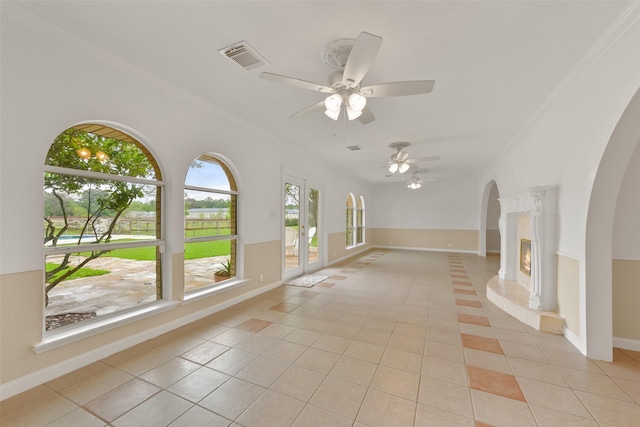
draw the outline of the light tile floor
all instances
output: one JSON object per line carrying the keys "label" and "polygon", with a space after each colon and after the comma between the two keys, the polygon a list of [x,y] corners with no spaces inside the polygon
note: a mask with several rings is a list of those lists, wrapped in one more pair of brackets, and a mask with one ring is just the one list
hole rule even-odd
{"label": "light tile floor", "polygon": [[613,364],[585,358],[562,337],[537,332],[500,311],[486,299],[484,288],[489,278],[495,275],[498,261],[465,254],[375,250],[320,272],[331,277],[311,289],[283,286],[194,323],[111,356],[1,403],[1,426],[243,426],[247,427],[312,426],[640,426],[640,353],[616,349]]}

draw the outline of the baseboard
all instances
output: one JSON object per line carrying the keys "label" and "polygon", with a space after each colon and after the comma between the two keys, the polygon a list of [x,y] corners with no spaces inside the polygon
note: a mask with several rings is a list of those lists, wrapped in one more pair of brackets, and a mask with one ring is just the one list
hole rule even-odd
{"label": "baseboard", "polygon": [[635,351],[640,351],[640,340],[635,340],[617,337],[613,337],[613,346],[617,348]]}
{"label": "baseboard", "polygon": [[478,250],[466,250],[451,248],[441,249],[443,248],[433,248],[411,247],[396,246],[384,245],[375,245],[374,248],[389,249],[407,250],[426,251],[440,252],[459,253],[464,253],[479,254]]}
{"label": "baseboard", "polygon": [[283,283],[278,281],[194,313],[141,332],[84,353],[59,363],[55,364],[0,385],[0,401],[11,397],[64,375],[128,348],[208,316],[231,306],[278,287]]}
{"label": "baseboard", "polygon": [[575,347],[584,355],[586,356],[586,346],[582,339],[567,328],[565,326],[563,333],[564,337]]}
{"label": "baseboard", "polygon": [[329,262],[324,266],[319,269],[320,270],[324,268],[343,261],[353,257],[370,250],[377,248],[374,246],[366,246],[354,252],[348,254],[342,257],[337,258],[332,260]]}

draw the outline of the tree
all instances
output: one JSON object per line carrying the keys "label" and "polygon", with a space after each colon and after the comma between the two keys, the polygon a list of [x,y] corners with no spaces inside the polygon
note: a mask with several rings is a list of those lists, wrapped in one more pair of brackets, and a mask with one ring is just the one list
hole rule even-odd
{"label": "tree", "polygon": [[[73,171],[87,171],[136,178],[155,178],[154,168],[145,153],[134,143],[101,136],[71,128],[60,134],[51,146],[47,155],[46,165],[65,169],[54,172],[45,172],[44,187],[46,198],[44,243],[57,247],[60,238],[70,227],[69,219],[75,204],[84,207],[84,214],[80,226],[81,230],[75,244],[80,246],[83,236],[92,236],[97,243],[106,243],[110,241],[117,220],[135,199],[148,195],[150,186],[126,181],[80,176]],[[65,254],[59,266],[45,273],[47,301],[49,291],[91,261],[109,252],[108,250],[93,250],[77,266],[71,266],[70,260],[71,254]],[[62,226],[56,224],[52,219],[52,215],[61,216],[63,220]],[[57,202],[57,206],[53,207],[51,202]],[[55,275],[63,270],[62,275]]]}
{"label": "tree", "polygon": [[313,188],[309,190],[308,220],[308,224],[309,228],[318,226],[318,221],[319,201],[319,197],[320,193],[319,190]]}
{"label": "tree", "polygon": [[288,209],[299,209],[300,204],[299,199],[300,201],[300,186],[293,184],[289,183],[285,183],[285,207]]}

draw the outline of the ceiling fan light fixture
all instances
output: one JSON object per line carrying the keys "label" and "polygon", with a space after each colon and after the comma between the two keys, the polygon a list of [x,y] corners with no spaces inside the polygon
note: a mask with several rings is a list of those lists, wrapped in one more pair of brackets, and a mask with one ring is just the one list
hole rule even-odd
{"label": "ceiling fan light fixture", "polygon": [[357,93],[352,93],[348,98],[348,106],[354,110],[360,112],[365,108],[366,104],[366,99],[364,96],[360,95]]}
{"label": "ceiling fan light fixture", "polygon": [[398,166],[398,170],[400,174],[404,173],[409,170],[410,166],[408,163],[404,162],[403,162]]}
{"label": "ceiling fan light fixture", "polygon": [[353,109],[350,105],[347,105],[346,108],[347,113],[348,117],[348,120],[352,120],[356,119],[361,116],[362,112],[363,111],[359,110],[361,111]]}
{"label": "ceiling fan light fixture", "polygon": [[395,163],[391,163],[388,170],[392,173],[396,173],[398,170],[398,164],[394,162]]}
{"label": "ceiling fan light fixture", "polygon": [[336,110],[328,110],[328,108],[325,112],[326,115],[330,118],[337,121],[340,114],[340,109]]}
{"label": "ceiling fan light fixture", "polygon": [[421,188],[421,184],[418,182],[410,182],[407,187],[411,189],[417,189]]}
{"label": "ceiling fan light fixture", "polygon": [[329,111],[336,111],[339,113],[342,103],[343,99],[342,99],[341,95],[336,93],[329,96],[325,99],[325,106],[328,112]]}

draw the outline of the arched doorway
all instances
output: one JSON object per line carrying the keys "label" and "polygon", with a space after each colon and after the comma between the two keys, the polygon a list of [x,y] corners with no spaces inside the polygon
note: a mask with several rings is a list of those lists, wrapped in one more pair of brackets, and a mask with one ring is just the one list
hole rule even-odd
{"label": "arched doorway", "polygon": [[613,227],[617,198],[631,157],[640,139],[640,125],[637,118],[640,117],[640,89],[633,97],[619,121],[606,147],[595,177],[588,209],[585,238],[585,252],[581,275],[584,281],[581,286],[584,291],[581,303],[581,330],[585,331],[585,344],[587,355],[592,358],[604,360],[612,360],[613,334],[612,280],[612,245]]}
{"label": "arched doorway", "polygon": [[640,192],[637,187],[640,182],[640,142],[635,149],[628,166],[622,182],[615,210],[612,241],[612,286],[613,330],[613,346],[617,348],[640,351],[640,293],[640,225],[637,220],[640,216]]}
{"label": "arched doorway", "polygon": [[[500,233],[498,224],[500,215],[499,190],[496,180],[492,178],[485,186],[483,193],[480,221],[479,251],[479,255],[484,257],[491,256],[495,256],[500,254]],[[497,264],[499,267],[499,259]]]}

